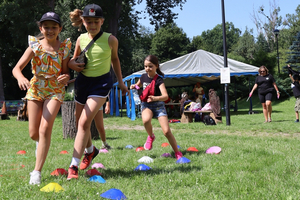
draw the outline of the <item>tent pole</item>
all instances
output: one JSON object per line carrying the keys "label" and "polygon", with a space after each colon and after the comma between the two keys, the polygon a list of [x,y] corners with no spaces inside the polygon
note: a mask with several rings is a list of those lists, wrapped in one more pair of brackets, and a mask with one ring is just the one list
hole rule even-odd
{"label": "tent pole", "polygon": [[[223,42],[224,60],[224,68],[226,68],[228,67],[227,58],[227,53],[226,38],[226,34],[225,19],[224,2],[224,0],[221,0],[222,8],[222,20],[223,38]],[[230,125],[230,114],[229,97],[228,85],[226,82],[225,85],[224,89],[225,95],[225,105],[226,121],[226,125]]]}

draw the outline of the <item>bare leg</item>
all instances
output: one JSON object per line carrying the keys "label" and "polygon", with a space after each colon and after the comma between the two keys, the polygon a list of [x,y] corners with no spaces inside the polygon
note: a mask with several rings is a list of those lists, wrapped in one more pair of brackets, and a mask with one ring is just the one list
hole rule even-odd
{"label": "bare leg", "polygon": [[29,130],[29,134],[32,140],[39,142],[39,129],[41,121],[41,119],[43,111],[43,106],[44,102],[33,100],[28,100],[28,106]]}
{"label": "bare leg", "polygon": [[80,159],[81,158],[85,148],[88,144],[89,141],[91,145],[91,135],[90,128],[92,121],[102,105],[105,103],[106,98],[92,97],[90,99],[89,97],[82,111],[78,121],[78,127],[77,134],[75,139],[74,146],[73,157],[76,158]]}
{"label": "bare leg", "polygon": [[50,147],[52,130],[54,122],[55,119],[60,108],[61,103],[57,100],[46,100],[43,105],[43,112],[40,124],[39,133],[39,144],[37,150],[35,170],[37,171],[41,171],[47,156]]}
{"label": "bare leg", "polygon": [[103,143],[104,142],[106,141],[106,135],[104,127],[103,118],[103,110],[99,110],[96,115],[94,119],[96,127],[99,133],[100,137]]}
{"label": "bare leg", "polygon": [[268,112],[267,108],[266,103],[262,103],[263,111],[264,116],[265,118],[265,122],[269,121],[268,120]]}
{"label": "bare leg", "polygon": [[142,118],[144,126],[146,130],[146,131],[151,138],[153,135],[153,131],[151,122],[153,115],[152,111],[149,109],[147,108],[143,110],[142,113]]}
{"label": "bare leg", "polygon": [[299,112],[297,111],[295,112],[296,118],[298,121],[299,119]]}
{"label": "bare leg", "polygon": [[176,140],[174,136],[171,131],[170,127],[169,126],[168,117],[166,116],[162,116],[158,118],[158,120],[161,126],[163,133],[168,140],[173,149],[175,153],[179,151],[178,148]]}
{"label": "bare leg", "polygon": [[268,113],[268,121],[271,122],[272,107],[272,102],[268,100],[266,101],[266,105]]}

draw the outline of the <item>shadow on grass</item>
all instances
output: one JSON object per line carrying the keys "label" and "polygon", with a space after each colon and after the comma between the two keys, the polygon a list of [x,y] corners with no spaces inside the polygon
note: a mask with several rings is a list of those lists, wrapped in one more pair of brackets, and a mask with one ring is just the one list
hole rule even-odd
{"label": "shadow on grass", "polygon": [[[260,110],[252,110],[251,112],[246,110],[238,111],[230,111],[230,115],[232,116],[237,115],[248,115],[257,114],[261,114],[263,113],[262,109]],[[273,110],[272,113],[282,113],[282,111]],[[225,116],[226,114],[223,110],[222,112],[222,116]]]}
{"label": "shadow on grass", "polygon": [[112,178],[116,178],[120,177],[125,178],[131,178],[135,176],[139,176],[143,174],[152,175],[159,175],[163,173],[167,174],[177,172],[175,171],[180,171],[186,173],[190,172],[191,171],[200,171],[201,169],[201,167],[196,166],[192,165],[194,166],[189,165],[189,163],[185,163],[187,164],[174,164],[174,167],[168,168],[162,168],[156,167],[152,168],[149,170],[143,171],[139,170],[135,171],[133,168],[132,171],[131,171],[120,169],[106,169],[103,175],[106,178],[104,179]]}

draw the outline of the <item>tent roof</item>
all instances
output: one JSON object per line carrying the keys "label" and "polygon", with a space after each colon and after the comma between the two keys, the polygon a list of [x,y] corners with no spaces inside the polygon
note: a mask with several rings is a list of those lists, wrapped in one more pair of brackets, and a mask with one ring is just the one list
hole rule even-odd
{"label": "tent roof", "polygon": [[[161,70],[165,75],[164,80],[166,87],[173,86],[183,86],[188,85],[195,84],[195,82],[201,82],[201,83],[214,80],[219,79],[220,75],[220,69],[224,67],[224,57],[202,50],[198,50],[193,52],[161,64],[160,65]],[[243,63],[232,59],[228,59],[228,66],[230,69],[230,76],[255,75],[257,75],[258,71],[258,67]],[[131,79],[138,78],[146,71],[143,69],[128,76],[123,79],[123,81],[130,81]]]}

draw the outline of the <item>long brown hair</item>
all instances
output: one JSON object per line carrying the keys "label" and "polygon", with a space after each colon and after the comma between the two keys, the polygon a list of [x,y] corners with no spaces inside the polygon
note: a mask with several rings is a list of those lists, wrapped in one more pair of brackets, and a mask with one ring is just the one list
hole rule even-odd
{"label": "long brown hair", "polygon": [[164,77],[164,73],[160,70],[159,66],[159,62],[157,57],[153,55],[149,55],[144,59],[148,61],[149,61],[155,65],[157,66],[157,71],[156,69],[157,74],[158,74]]}

